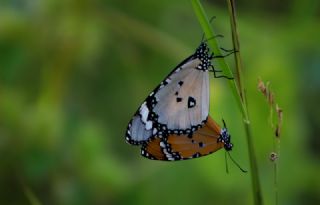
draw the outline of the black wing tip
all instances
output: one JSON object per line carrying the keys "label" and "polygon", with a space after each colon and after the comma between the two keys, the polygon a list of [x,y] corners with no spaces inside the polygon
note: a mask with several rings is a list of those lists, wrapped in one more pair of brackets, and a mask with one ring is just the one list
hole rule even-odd
{"label": "black wing tip", "polygon": [[140,141],[136,141],[131,138],[132,137],[127,135],[125,136],[125,140],[128,144],[135,145],[140,145],[144,142]]}
{"label": "black wing tip", "polygon": [[131,137],[130,132],[128,129],[125,136],[125,140],[128,144],[135,145],[140,145],[144,143],[146,141],[139,141],[132,139],[132,135]]}

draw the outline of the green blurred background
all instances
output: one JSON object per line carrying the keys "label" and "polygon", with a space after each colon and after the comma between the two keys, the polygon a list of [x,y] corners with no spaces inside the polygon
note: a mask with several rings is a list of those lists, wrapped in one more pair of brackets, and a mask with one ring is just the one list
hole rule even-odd
{"label": "green blurred background", "polygon": [[[192,53],[201,41],[202,31],[193,11],[190,1],[152,1],[54,0],[0,0],[0,204],[185,204],[252,204],[250,173],[244,174],[229,161],[230,174],[225,172],[224,150],[200,159],[172,163],[153,161],[141,157],[139,148],[125,143],[124,134],[128,122],[140,104],[150,92],[179,62]],[[283,109],[284,114],[281,140],[278,183],[280,204],[320,204],[320,58],[320,2],[316,0],[271,1],[263,0],[258,1],[238,0],[237,4],[238,22],[250,112],[261,183],[265,204],[274,204],[273,165],[268,158],[273,148],[273,131],[269,122],[269,109],[263,95],[257,91],[257,77],[270,82],[276,101]],[[225,79],[215,79],[211,77],[210,114],[219,122],[225,118],[235,146],[231,154],[244,168],[249,169],[247,148],[241,116],[238,107]],[[225,37],[218,42],[225,48],[232,48],[227,6],[224,0],[203,1],[207,15],[218,17],[212,23],[214,29]],[[233,57],[228,57],[228,61],[233,69]]]}

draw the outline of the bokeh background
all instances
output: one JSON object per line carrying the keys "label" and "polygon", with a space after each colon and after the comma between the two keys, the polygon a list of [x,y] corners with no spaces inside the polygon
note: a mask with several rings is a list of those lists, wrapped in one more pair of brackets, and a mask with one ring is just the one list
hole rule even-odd
{"label": "bokeh background", "polygon": [[[0,204],[164,204],[252,204],[250,173],[245,174],[229,161],[230,174],[226,174],[224,153],[222,149],[211,156],[175,163],[152,161],[141,157],[139,148],[125,143],[124,134],[128,122],[140,104],[151,91],[179,62],[192,53],[201,41],[202,31],[193,11],[190,1],[155,1],[141,0],[133,1],[45,0],[0,0]],[[268,157],[273,148],[274,132],[269,120],[269,108],[263,96],[257,89],[258,78],[269,82],[275,95],[275,100],[283,110],[283,127],[281,135],[278,181],[279,204],[320,204],[320,33],[320,0],[265,1],[238,0],[237,5],[238,23],[250,114],[262,188],[265,204],[274,204],[274,168]],[[247,146],[240,112],[225,79],[215,79],[211,77],[210,114],[220,123],[222,118],[227,122],[235,147],[231,154],[245,169],[249,169]],[[215,30],[226,37],[219,39],[221,47],[232,49],[228,12],[225,1],[221,0],[202,1],[208,15],[217,17],[212,23]],[[233,69],[233,56],[226,58]]]}

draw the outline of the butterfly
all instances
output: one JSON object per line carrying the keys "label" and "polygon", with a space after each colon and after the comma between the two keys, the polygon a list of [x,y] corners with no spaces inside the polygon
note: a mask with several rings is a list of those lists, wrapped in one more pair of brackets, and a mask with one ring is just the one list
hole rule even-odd
{"label": "butterfly", "polygon": [[213,56],[205,42],[202,42],[193,54],[184,60],[178,65],[172,71],[149,95],[136,112],[127,127],[126,134],[126,141],[131,144],[136,145],[142,145],[141,150],[141,154],[146,157],[151,159],[166,160],[180,160],[204,156],[214,152],[223,147],[228,151],[232,149],[229,135],[226,128],[221,128],[209,115],[209,71],[215,71],[211,63]]}
{"label": "butterfly", "polygon": [[141,155],[147,158],[155,160],[170,161],[183,160],[196,158],[208,155],[224,147],[226,151],[231,151],[233,146],[230,139],[231,138],[226,127],[222,128],[209,116],[206,122],[201,128],[194,132],[187,134],[177,135],[179,134],[170,134],[164,137],[160,138],[153,138],[148,142],[144,143],[141,149]]}
{"label": "butterfly", "polygon": [[193,54],[181,62],[149,95],[136,112],[128,125],[126,132],[126,141],[131,144],[138,145],[143,143],[156,136],[159,137],[166,133],[171,134],[188,134],[195,131],[205,123],[208,116],[209,108],[209,69],[213,69],[211,62],[212,54],[209,54],[209,49],[206,43],[203,41]]}

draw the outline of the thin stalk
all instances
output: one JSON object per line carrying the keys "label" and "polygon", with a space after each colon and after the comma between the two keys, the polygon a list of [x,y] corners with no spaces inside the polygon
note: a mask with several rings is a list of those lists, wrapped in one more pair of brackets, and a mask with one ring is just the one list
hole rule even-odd
{"label": "thin stalk", "polygon": [[237,81],[238,83],[240,96],[245,105],[245,101],[244,92],[243,82],[241,76],[243,76],[242,71],[242,66],[240,54],[240,45],[238,37],[237,26],[235,9],[233,0],[227,0],[228,7],[230,15],[230,21],[232,32],[232,39],[234,50],[237,51],[234,55],[235,59],[236,70],[237,74]]}
{"label": "thin stalk", "polygon": [[[234,49],[237,51],[234,56],[235,56],[236,68],[238,76],[238,80],[240,97],[242,99],[242,103],[245,104],[246,113],[248,114],[248,109],[246,95],[246,91],[243,82],[242,66],[242,62],[240,54],[240,49],[239,36],[237,28],[235,2],[234,0],[227,0],[228,7],[230,16],[230,21],[232,33],[232,37]],[[261,186],[260,185],[259,175],[256,157],[253,143],[252,139],[252,135],[249,117],[249,115],[243,117],[245,118],[244,123],[247,141],[251,172],[252,186],[253,193],[254,199],[254,205],[263,205]]]}
{"label": "thin stalk", "polygon": [[[235,54],[235,58],[237,70],[237,76],[238,84],[233,80],[229,80],[229,84],[233,94],[235,98],[241,112],[245,129],[246,137],[248,145],[248,149],[250,164],[251,171],[252,187],[255,205],[263,205],[260,183],[258,175],[258,170],[256,157],[252,140],[252,135],[248,113],[246,97],[245,90],[243,83],[242,66],[241,68],[240,46],[238,38],[236,23],[235,11],[234,2],[231,0],[227,0],[231,18],[232,37],[235,50],[237,51]],[[206,38],[209,39],[208,43],[211,48],[216,55],[221,55],[218,43],[215,38],[211,37],[215,36],[208,19],[202,6],[198,0],[191,0],[194,10],[201,25],[205,34]],[[223,71],[225,75],[232,77],[233,75],[229,67],[223,58],[218,58],[219,68]]]}
{"label": "thin stalk", "polygon": [[277,156],[273,162],[274,170],[274,192],[275,204],[278,205],[279,203],[279,199],[278,182],[278,166],[280,155],[280,142],[279,138],[274,137],[273,140],[273,152],[277,154]]}
{"label": "thin stalk", "polygon": [[278,205],[279,203],[278,187],[278,169],[277,162],[275,162],[274,165],[274,188],[275,200],[275,204]]}

